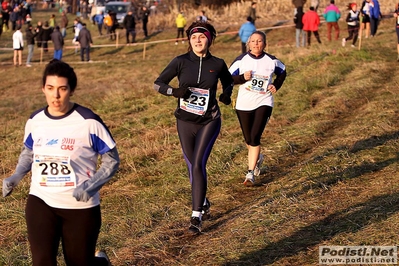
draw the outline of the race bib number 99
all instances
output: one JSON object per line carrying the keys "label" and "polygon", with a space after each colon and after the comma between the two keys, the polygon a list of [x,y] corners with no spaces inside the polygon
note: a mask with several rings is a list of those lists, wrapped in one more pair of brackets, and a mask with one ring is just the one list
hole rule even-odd
{"label": "race bib number 99", "polygon": [[269,77],[267,76],[257,75],[253,75],[251,80],[250,81],[250,82],[246,87],[247,90],[258,93],[262,94],[266,94],[268,92],[267,89],[269,82]]}
{"label": "race bib number 99", "polygon": [[70,164],[70,160],[69,156],[59,155],[44,155],[34,154],[34,162],[32,166],[32,172],[36,178],[35,179],[37,183],[38,181],[40,186],[49,187],[76,187],[76,176]]}
{"label": "race bib number 99", "polygon": [[185,99],[181,98],[180,101],[180,109],[181,109],[186,111],[197,115],[201,115],[201,116],[205,114],[207,109],[208,109],[209,99],[209,90],[205,89],[195,88],[189,88],[192,93],[188,99]]}

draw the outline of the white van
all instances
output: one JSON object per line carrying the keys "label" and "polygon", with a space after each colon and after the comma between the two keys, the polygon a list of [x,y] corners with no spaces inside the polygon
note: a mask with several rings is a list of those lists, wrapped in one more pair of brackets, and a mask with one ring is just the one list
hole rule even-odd
{"label": "white van", "polygon": [[104,14],[106,14],[110,11],[116,13],[116,17],[119,24],[119,27],[123,27],[123,21],[129,10],[131,10],[132,7],[131,2],[123,2],[114,1],[106,3],[105,7],[105,11]]}

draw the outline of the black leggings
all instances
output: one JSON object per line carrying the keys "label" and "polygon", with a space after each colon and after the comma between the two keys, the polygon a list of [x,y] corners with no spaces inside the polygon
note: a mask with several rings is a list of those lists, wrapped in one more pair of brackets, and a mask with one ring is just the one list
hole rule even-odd
{"label": "black leggings", "polygon": [[250,145],[255,147],[260,145],[260,140],[263,132],[270,117],[272,113],[272,106],[261,106],[256,109],[251,111],[246,111],[236,110],[237,115],[244,137],[246,144]]}
{"label": "black leggings", "polygon": [[177,128],[182,149],[185,160],[188,168],[190,181],[192,190],[192,211],[202,211],[203,204],[206,196],[207,186],[207,181],[206,164],[214,144],[220,132],[221,126],[221,119],[219,117],[205,125],[196,124],[190,123],[177,119]]}
{"label": "black leggings", "polygon": [[28,237],[32,254],[32,266],[57,266],[57,256],[60,239],[62,240],[62,245],[64,257],[66,265],[81,266],[105,266],[109,263],[103,258],[94,258],[95,249],[101,225],[101,211],[99,205],[88,209],[62,209],[50,207],[42,199],[29,194],[25,211],[28,233]]}

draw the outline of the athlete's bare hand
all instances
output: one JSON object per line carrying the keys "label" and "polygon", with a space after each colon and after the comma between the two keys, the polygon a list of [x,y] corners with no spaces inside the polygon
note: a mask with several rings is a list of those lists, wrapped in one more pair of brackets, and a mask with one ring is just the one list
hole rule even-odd
{"label": "athlete's bare hand", "polygon": [[247,71],[245,72],[244,73],[244,79],[246,80],[250,80],[252,76],[252,71]]}
{"label": "athlete's bare hand", "polygon": [[268,87],[268,91],[269,91],[273,94],[277,92],[277,91],[276,87],[272,84],[271,83]]}

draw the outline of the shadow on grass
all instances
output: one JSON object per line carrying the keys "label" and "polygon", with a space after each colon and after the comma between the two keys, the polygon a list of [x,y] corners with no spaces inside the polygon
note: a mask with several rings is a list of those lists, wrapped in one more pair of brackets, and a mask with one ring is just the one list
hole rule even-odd
{"label": "shadow on grass", "polygon": [[262,249],[244,255],[236,260],[230,261],[224,264],[225,266],[232,265],[270,265],[282,258],[291,257],[301,252],[305,252],[309,249],[317,245],[321,242],[332,239],[336,235],[344,233],[355,233],[361,230],[365,227],[371,224],[380,222],[385,220],[399,211],[399,193],[376,196],[365,202],[349,207],[342,211],[333,214],[318,222],[302,228],[290,236],[266,246]]}
{"label": "shadow on grass", "polygon": [[108,50],[101,54],[99,54],[99,56],[103,56],[117,54],[124,48],[124,46],[120,46],[120,47],[110,50]]}

